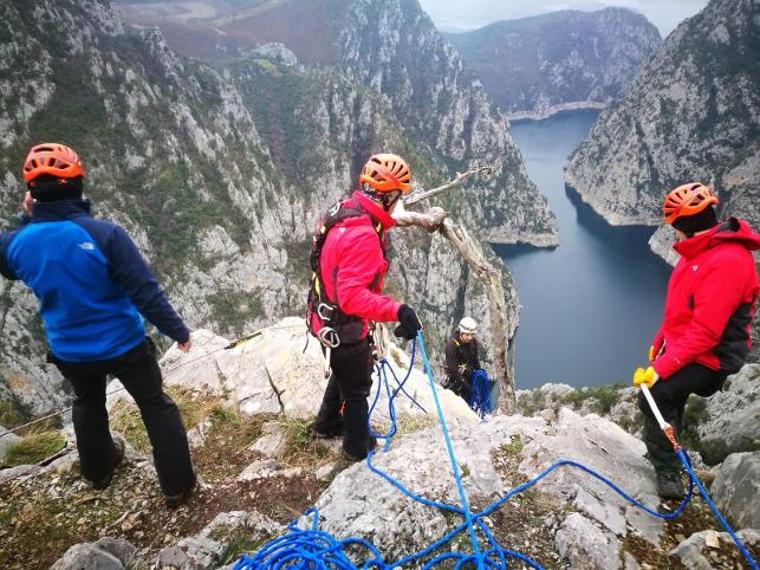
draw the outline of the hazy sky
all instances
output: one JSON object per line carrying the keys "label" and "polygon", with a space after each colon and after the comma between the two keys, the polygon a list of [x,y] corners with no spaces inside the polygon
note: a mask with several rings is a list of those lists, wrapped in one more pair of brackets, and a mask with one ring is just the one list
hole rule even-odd
{"label": "hazy sky", "polygon": [[612,5],[625,7],[641,12],[658,27],[664,36],[674,29],[680,21],[697,13],[707,4],[707,0],[523,0],[420,0],[421,4],[442,31],[462,31],[481,27],[491,22],[518,18],[565,9],[593,10]]}

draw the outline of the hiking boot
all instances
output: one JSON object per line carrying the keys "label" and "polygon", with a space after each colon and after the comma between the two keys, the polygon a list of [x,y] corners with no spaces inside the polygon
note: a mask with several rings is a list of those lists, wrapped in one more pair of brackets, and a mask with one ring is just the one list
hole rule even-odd
{"label": "hiking boot", "polygon": [[316,423],[312,423],[309,427],[309,432],[311,439],[315,440],[324,439],[335,439],[339,438],[343,436],[343,427],[335,428],[325,431],[317,429]]}
{"label": "hiking boot", "polygon": [[656,484],[657,488],[657,492],[661,499],[666,500],[682,500],[684,496],[684,486],[680,474],[676,473],[657,473],[657,479]]}
{"label": "hiking boot", "polygon": [[103,490],[109,487],[116,469],[121,463],[123,460],[125,452],[125,442],[119,437],[114,437],[113,440],[116,456],[114,464],[110,472],[102,478],[91,482],[92,488],[98,490]]}
{"label": "hiking boot", "polygon": [[195,477],[192,483],[186,490],[179,493],[171,495],[165,495],[165,503],[168,509],[175,509],[182,505],[187,503],[194,493],[197,485],[197,480]]}
{"label": "hiking boot", "polygon": [[[352,462],[356,462],[363,461],[367,456],[366,452],[363,456],[359,456],[352,453],[343,448],[342,453],[343,458],[347,460]],[[370,436],[368,439],[367,452],[371,452],[375,450],[377,446],[377,442],[376,438]]]}

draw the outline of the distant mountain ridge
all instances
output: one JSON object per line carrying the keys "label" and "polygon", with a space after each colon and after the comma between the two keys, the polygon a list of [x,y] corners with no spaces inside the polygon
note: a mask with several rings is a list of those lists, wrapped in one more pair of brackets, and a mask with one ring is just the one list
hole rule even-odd
{"label": "distant mountain ridge", "polygon": [[758,226],[760,222],[760,4],[752,0],[712,0],[702,12],[681,24],[664,42],[655,55],[643,65],[630,88],[617,103],[601,114],[591,130],[588,138],[574,153],[567,164],[565,180],[599,213],[613,224],[660,224],[663,192],[685,181],[698,179],[715,186],[723,202],[721,212],[728,215],[742,215]]}
{"label": "distant mountain ridge", "polygon": [[644,16],[623,8],[606,8],[595,12],[562,11],[521,19],[494,23],[480,29],[465,33],[444,35],[458,50],[467,66],[479,76],[489,95],[510,118],[543,118],[562,110],[603,107],[620,94],[631,80],[642,61],[652,54],[661,41],[659,32]]}

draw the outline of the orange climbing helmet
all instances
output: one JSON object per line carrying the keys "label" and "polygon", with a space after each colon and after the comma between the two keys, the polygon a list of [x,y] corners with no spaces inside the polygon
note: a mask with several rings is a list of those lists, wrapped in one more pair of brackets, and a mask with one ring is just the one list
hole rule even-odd
{"label": "orange climbing helmet", "polygon": [[671,224],[679,218],[687,216],[692,216],[701,212],[709,206],[719,204],[719,200],[708,187],[698,182],[687,183],[674,189],[666,195],[663,205],[664,223]]}
{"label": "orange climbing helmet", "polygon": [[22,168],[23,179],[28,183],[32,183],[38,177],[42,175],[50,175],[60,179],[71,179],[85,176],[84,168],[77,153],[67,146],[57,143],[42,143],[31,148]]}
{"label": "orange climbing helmet", "polygon": [[367,184],[379,192],[387,192],[400,191],[405,194],[411,191],[411,171],[406,161],[397,155],[384,153],[371,156],[362,169],[359,181],[360,184]]}

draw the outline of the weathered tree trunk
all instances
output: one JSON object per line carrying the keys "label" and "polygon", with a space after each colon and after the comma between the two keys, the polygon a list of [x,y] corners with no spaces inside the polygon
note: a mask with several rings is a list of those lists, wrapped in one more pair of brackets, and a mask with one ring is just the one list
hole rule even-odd
{"label": "weathered tree trunk", "polygon": [[[494,357],[495,375],[501,386],[500,411],[507,414],[515,414],[516,408],[515,387],[508,360],[508,336],[507,300],[503,284],[501,271],[488,261],[479,243],[471,237],[463,226],[452,221],[441,207],[433,207],[425,214],[408,211],[401,207],[393,215],[400,227],[420,227],[430,232],[438,231],[450,242],[472,271],[484,283],[490,308],[491,332],[494,343]],[[417,202],[459,185],[468,176],[487,169],[485,167],[457,175],[454,180],[441,187],[422,193],[412,200],[405,201],[406,204]]]}
{"label": "weathered tree trunk", "polygon": [[514,380],[511,374],[508,359],[508,346],[507,301],[502,279],[502,272],[488,261],[478,243],[471,238],[463,226],[455,223],[451,219],[445,218],[439,231],[452,243],[472,271],[478,276],[485,286],[490,310],[491,332],[494,345],[494,358],[495,374],[501,385],[501,396],[499,404],[499,410],[510,415],[516,411],[516,402]]}

